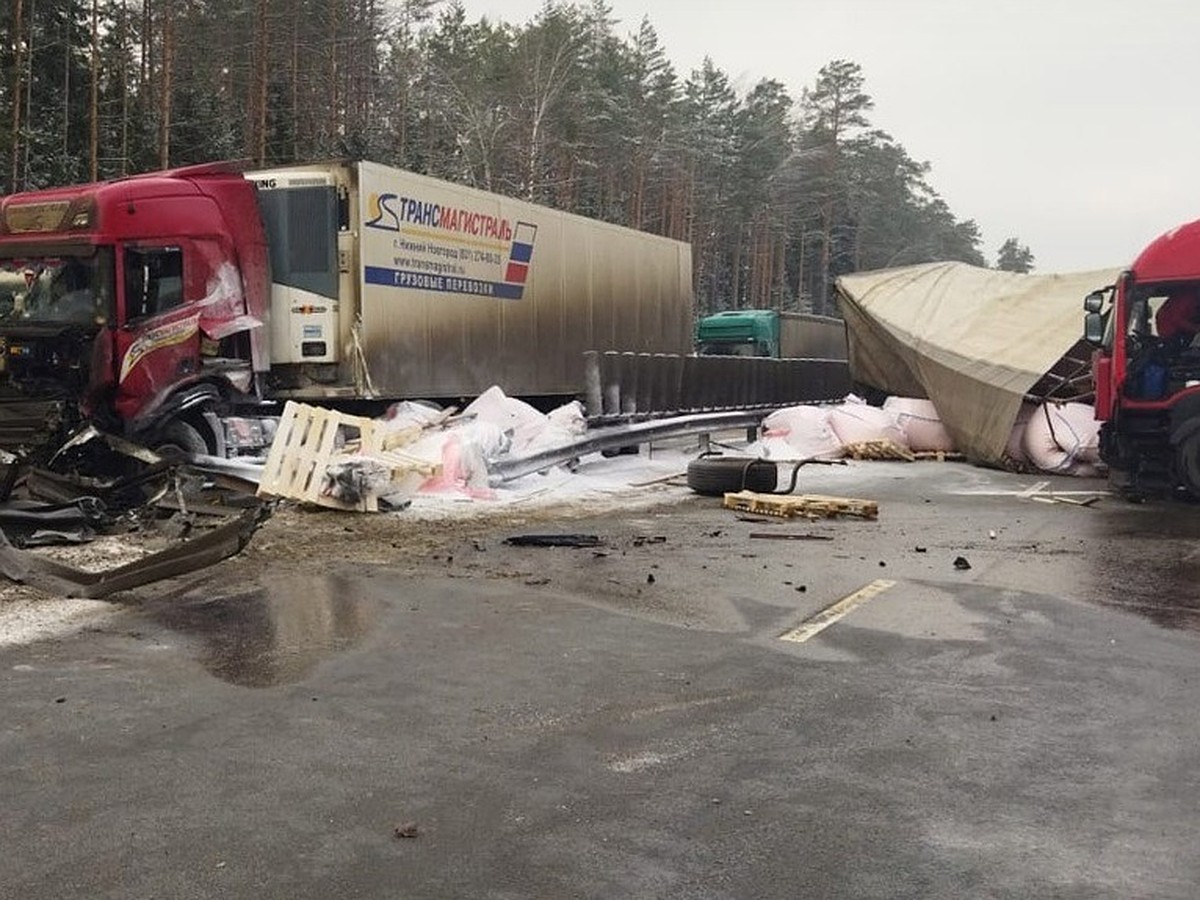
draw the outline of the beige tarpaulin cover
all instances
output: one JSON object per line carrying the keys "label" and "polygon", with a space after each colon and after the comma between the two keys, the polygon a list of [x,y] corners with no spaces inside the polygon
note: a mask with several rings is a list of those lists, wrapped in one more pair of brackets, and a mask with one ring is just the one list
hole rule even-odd
{"label": "beige tarpaulin cover", "polygon": [[925,397],[933,402],[959,450],[978,462],[1000,463],[1024,395],[1082,338],[1084,297],[1089,292],[1115,282],[1119,268],[1061,275],[1018,275],[949,261],[843,276],[837,284],[848,336],[850,368],[854,379],[898,396]]}

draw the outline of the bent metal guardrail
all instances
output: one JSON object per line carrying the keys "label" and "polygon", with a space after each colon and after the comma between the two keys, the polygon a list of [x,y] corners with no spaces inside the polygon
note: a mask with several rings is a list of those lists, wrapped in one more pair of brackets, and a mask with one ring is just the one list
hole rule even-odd
{"label": "bent metal guardrail", "polygon": [[573,442],[519,457],[503,458],[489,463],[489,481],[494,486],[571,461],[589,453],[655,441],[746,427],[756,427],[767,413],[767,408],[755,411],[748,410],[704,413],[596,428],[590,427],[586,433]]}
{"label": "bent metal guardrail", "polygon": [[792,404],[841,399],[851,390],[849,364],[843,359],[780,359],[722,356],[687,356],[641,353],[588,351],[584,356],[586,413],[590,424],[601,425],[692,413],[771,408]]}

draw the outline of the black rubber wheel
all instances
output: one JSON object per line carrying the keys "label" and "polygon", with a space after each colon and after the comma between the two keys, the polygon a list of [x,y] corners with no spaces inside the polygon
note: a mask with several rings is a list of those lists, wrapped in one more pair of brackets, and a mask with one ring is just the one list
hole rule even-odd
{"label": "black rubber wheel", "polygon": [[174,420],[165,427],[151,448],[162,456],[170,458],[182,458],[192,454],[206,455],[210,452],[206,442],[198,430],[190,424],[181,420]]}
{"label": "black rubber wheel", "polygon": [[777,485],[777,468],[775,463],[748,457],[703,457],[690,462],[687,471],[687,483],[689,488],[699,494],[710,496],[720,496],[727,492],[746,490],[763,493],[773,492]]}
{"label": "black rubber wheel", "polygon": [[1179,443],[1176,449],[1176,463],[1177,475],[1180,483],[1195,499],[1200,499],[1200,430],[1187,436]]}

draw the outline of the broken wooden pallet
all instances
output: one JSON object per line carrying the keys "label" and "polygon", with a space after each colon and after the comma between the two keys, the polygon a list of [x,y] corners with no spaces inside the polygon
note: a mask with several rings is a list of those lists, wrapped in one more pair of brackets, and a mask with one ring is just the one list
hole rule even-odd
{"label": "broken wooden pallet", "polygon": [[917,458],[912,451],[891,440],[884,439],[852,443],[844,446],[844,452],[847,457],[857,460],[890,460],[913,461]]}
{"label": "broken wooden pallet", "polygon": [[341,452],[337,445],[338,431],[343,427],[356,430],[359,435],[359,447],[365,453],[379,452],[379,437],[374,420],[289,401],[285,406],[276,434],[271,446],[257,492],[258,496],[281,497],[343,510],[378,511],[378,502],[374,496],[366,496],[357,504],[348,503],[325,494],[325,475],[329,466]]}
{"label": "broken wooden pallet", "polygon": [[866,519],[875,519],[878,515],[878,505],[877,501],[819,495],[776,495],[742,491],[724,494],[723,507],[737,511],[785,518],[803,517],[812,519],[842,515],[854,516]]}
{"label": "broken wooden pallet", "polygon": [[935,461],[939,462],[954,461],[965,461],[965,455],[959,452],[945,451],[916,451],[912,454],[917,461]]}

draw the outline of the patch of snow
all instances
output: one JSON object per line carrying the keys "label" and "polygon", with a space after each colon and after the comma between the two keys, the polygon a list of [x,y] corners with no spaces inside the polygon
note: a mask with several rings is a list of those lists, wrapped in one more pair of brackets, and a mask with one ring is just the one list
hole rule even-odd
{"label": "patch of snow", "polygon": [[116,615],[119,611],[112,604],[99,600],[39,596],[20,587],[7,589],[0,601],[0,647],[20,646],[36,641],[69,635]]}

